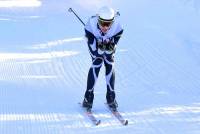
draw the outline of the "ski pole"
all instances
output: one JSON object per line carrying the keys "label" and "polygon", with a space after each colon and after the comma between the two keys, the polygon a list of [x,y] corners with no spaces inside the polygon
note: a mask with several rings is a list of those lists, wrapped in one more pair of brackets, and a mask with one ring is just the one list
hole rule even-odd
{"label": "ski pole", "polygon": [[85,24],[81,19],[74,11],[72,8],[69,8],[68,11],[73,13],[79,20],[85,27]]}

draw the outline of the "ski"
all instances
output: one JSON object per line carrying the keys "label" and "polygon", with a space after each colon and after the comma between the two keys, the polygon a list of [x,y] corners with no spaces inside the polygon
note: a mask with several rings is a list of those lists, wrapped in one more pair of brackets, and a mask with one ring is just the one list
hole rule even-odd
{"label": "ski", "polygon": [[101,120],[98,120],[94,115],[91,109],[89,109],[82,107],[82,103],[78,102],[80,103],[78,103],[84,111],[87,116],[91,121],[94,125],[98,126],[101,122]]}
{"label": "ski", "polygon": [[128,126],[128,121],[129,120],[125,119],[124,118],[117,109],[113,110],[113,109],[109,107],[107,103],[105,103],[106,106],[113,115],[118,119],[121,124],[126,126],[127,124]]}

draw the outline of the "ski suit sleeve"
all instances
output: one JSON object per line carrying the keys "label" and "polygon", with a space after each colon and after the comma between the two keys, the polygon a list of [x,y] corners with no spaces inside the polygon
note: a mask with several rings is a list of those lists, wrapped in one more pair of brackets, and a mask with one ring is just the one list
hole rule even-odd
{"label": "ski suit sleeve", "polygon": [[93,44],[95,37],[92,33],[85,29],[85,36],[87,39],[87,41],[88,45]]}
{"label": "ski suit sleeve", "polygon": [[114,39],[114,43],[116,46],[118,42],[121,37],[121,36],[123,32],[123,30],[122,30],[116,34],[112,37]]}

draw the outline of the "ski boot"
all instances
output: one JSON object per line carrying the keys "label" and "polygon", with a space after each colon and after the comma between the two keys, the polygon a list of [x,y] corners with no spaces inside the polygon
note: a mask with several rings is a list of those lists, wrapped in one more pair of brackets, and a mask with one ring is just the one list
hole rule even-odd
{"label": "ski boot", "polygon": [[88,102],[86,98],[85,97],[82,104],[82,108],[83,106],[87,111],[91,111],[92,107],[92,103]]}
{"label": "ski boot", "polygon": [[113,102],[107,103],[109,107],[112,111],[117,111],[118,104],[117,103],[115,99]]}
{"label": "ski boot", "polygon": [[110,109],[114,111],[118,111],[117,110],[118,105],[115,99],[115,92],[107,91],[106,97],[107,101],[107,103]]}

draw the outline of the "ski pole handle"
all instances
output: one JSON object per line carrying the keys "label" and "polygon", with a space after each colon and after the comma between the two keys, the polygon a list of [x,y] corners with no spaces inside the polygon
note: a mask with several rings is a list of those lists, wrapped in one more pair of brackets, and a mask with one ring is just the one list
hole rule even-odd
{"label": "ski pole handle", "polygon": [[118,10],[115,15],[115,17],[120,16],[120,14]]}
{"label": "ski pole handle", "polygon": [[85,27],[85,24],[81,19],[74,11],[72,8],[69,8],[68,11],[73,13],[79,20]]}

